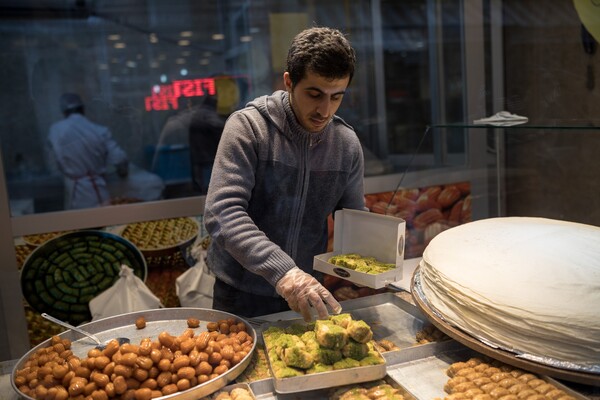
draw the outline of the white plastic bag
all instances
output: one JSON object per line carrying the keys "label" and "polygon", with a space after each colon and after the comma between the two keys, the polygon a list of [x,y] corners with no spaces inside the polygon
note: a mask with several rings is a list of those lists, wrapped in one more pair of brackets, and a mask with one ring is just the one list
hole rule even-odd
{"label": "white plastic bag", "polygon": [[196,261],[195,265],[190,268],[176,279],[176,293],[182,307],[212,308],[213,292],[213,288],[215,281],[215,277],[209,270],[205,262],[206,251],[202,244],[198,244],[190,251]]}
{"label": "white plastic bag", "polygon": [[135,275],[133,269],[125,265],[121,265],[120,277],[112,286],[95,297],[89,302],[89,306],[93,320],[99,319],[130,312],[161,308],[163,306],[159,299],[155,296],[142,280]]}

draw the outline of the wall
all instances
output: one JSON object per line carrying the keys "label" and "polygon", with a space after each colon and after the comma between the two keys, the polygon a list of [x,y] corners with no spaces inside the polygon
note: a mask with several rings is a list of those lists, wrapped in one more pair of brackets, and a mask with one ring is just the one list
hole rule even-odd
{"label": "wall", "polygon": [[[552,0],[542,3],[534,0],[509,0],[504,3],[504,41],[506,100],[506,110],[530,117],[530,125],[569,126],[600,126],[600,78],[591,86],[594,76],[588,73],[588,68],[600,74],[600,54],[589,55],[584,52],[581,37],[581,22],[571,1]],[[507,164],[507,215],[526,215],[550,217],[600,225],[600,199],[597,195],[600,185],[597,178],[600,174],[597,151],[600,147],[600,128],[595,130],[573,129],[529,129],[507,130],[506,138]]]}

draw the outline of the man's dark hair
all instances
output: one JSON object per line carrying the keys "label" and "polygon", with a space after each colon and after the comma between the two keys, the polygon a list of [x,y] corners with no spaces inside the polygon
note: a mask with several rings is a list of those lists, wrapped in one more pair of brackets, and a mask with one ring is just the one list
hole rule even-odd
{"label": "man's dark hair", "polygon": [[307,71],[329,79],[341,79],[349,76],[351,82],[354,74],[356,55],[354,50],[344,35],[338,30],[325,27],[313,27],[300,32],[293,40],[287,55],[287,70],[294,86],[306,76]]}
{"label": "man's dark hair", "polygon": [[61,95],[59,102],[61,110],[65,117],[75,113],[84,114],[84,106],[83,102],[81,98],[78,94],[74,93],[65,93]]}

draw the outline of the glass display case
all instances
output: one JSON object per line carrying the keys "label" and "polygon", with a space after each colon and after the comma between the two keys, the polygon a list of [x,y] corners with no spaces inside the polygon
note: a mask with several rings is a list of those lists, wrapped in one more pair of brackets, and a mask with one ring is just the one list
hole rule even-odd
{"label": "glass display case", "polygon": [[[6,327],[0,335],[0,358],[13,359],[30,346],[24,309],[11,306],[21,300],[17,242],[25,236],[92,228],[103,229],[142,222],[191,217],[201,222],[205,196],[194,187],[186,118],[189,109],[216,89],[218,110],[223,118],[255,97],[280,88],[284,52],[293,33],[308,25],[332,25],[347,32],[357,50],[360,67],[340,109],[340,115],[355,128],[364,150],[366,203],[372,212],[397,215],[407,220],[407,257],[419,257],[431,237],[455,224],[496,216],[539,216],[600,225],[596,153],[600,146],[600,112],[595,79],[597,32],[582,26],[578,3],[553,0],[540,11],[538,1],[492,0],[331,1],[255,2],[240,1],[198,2],[184,0],[168,3],[157,1],[118,4],[110,1],[2,2],[0,22],[4,95],[0,98],[4,128],[0,134],[0,251],[5,258],[2,268],[0,324]],[[65,209],[64,180],[45,152],[48,130],[61,117],[57,99],[63,91],[77,91],[85,98],[88,116],[110,128],[113,136],[129,154],[132,174],[127,181],[121,181],[113,169],[106,170],[113,194],[110,205],[79,210]],[[474,125],[473,121],[505,109],[530,118],[526,124],[507,126]]]}

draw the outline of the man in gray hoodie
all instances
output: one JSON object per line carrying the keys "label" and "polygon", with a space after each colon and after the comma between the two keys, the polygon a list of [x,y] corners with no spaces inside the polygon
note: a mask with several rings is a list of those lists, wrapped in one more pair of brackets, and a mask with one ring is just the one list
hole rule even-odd
{"label": "man in gray hoodie", "polygon": [[341,307],[330,292],[319,282],[320,275],[312,271],[313,256],[327,251],[327,218],[334,210],[345,208],[365,210],[363,181],[364,163],[361,145],[355,131],[335,114],[353,77],[356,57],[354,50],[341,32],[328,28],[311,28],[299,33],[294,39],[287,55],[287,69],[283,75],[285,89],[253,100],[243,109],[232,114],[226,123],[217,152],[205,207],[205,225],[212,239],[207,256],[207,264],[215,276],[213,308],[247,317],[270,314],[291,309],[302,314],[306,321],[313,319],[312,308],[319,318],[327,318],[329,310],[333,313],[341,313]]}

